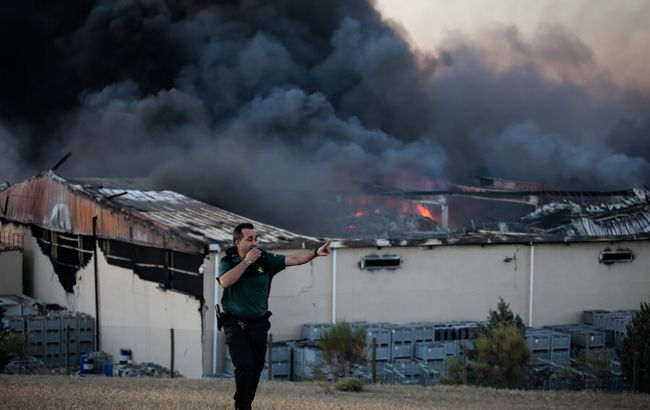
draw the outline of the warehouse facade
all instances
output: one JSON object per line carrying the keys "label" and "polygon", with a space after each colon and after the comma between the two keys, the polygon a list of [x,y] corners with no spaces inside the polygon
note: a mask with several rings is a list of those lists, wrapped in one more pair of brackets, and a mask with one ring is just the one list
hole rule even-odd
{"label": "warehouse facade", "polygon": [[[67,180],[49,172],[1,190],[2,231],[24,235],[24,292],[47,303],[54,303],[97,317],[99,348],[117,357],[120,348],[132,349],[134,361],[150,361],[168,367],[174,359],[175,369],[188,377],[199,377],[224,370],[224,334],[214,335],[214,303],[219,294],[214,281],[218,259],[230,244],[233,226],[247,219],[169,191],[149,191],[127,181]],[[274,280],[270,301],[272,332],[276,341],[300,338],[304,323],[331,323],[339,320],[400,323],[443,320],[483,320],[502,296],[529,326],[536,326],[579,322],[584,309],[635,309],[650,296],[650,235],[635,218],[638,233],[626,228],[613,235],[560,235],[556,233],[478,232],[387,240],[333,240],[332,255],[282,272]],[[265,245],[283,254],[317,246],[319,241],[254,221]],[[584,217],[579,226],[595,229]],[[608,228],[613,233],[612,219],[600,216],[609,223]],[[553,212],[555,208],[547,207],[543,216]]]}
{"label": "warehouse facade", "polygon": [[130,349],[136,362],[152,362],[169,367],[174,363],[175,370],[189,378],[213,373],[216,362],[214,352],[223,348],[217,346],[214,328],[215,275],[219,253],[231,244],[232,231],[239,222],[254,222],[263,236],[276,247],[300,248],[310,240],[287,231],[250,220],[173,192],[138,189],[138,181],[65,180],[50,171],[0,190],[2,233],[22,237],[23,273],[24,292],[46,304],[58,304],[72,311],[87,313],[95,317],[97,324],[96,348],[118,357],[120,349]]}

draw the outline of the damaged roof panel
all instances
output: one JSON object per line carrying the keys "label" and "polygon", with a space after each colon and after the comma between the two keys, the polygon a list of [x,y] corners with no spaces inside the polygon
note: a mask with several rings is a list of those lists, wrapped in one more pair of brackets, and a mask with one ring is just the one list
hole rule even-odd
{"label": "damaged roof panel", "polygon": [[522,222],[531,227],[542,227],[543,231],[549,233],[562,234],[568,236],[591,237],[612,237],[627,236],[650,233],[650,193],[645,189],[633,189],[628,195],[615,198],[611,201],[598,204],[582,204],[569,200],[556,201],[543,206],[530,214],[522,218]]}
{"label": "damaged roof panel", "polygon": [[216,243],[228,247],[232,241],[232,231],[237,224],[243,222],[254,223],[260,236],[275,247],[301,247],[304,242],[313,242],[315,238],[303,236],[235,214],[171,191],[154,191],[127,189],[97,185],[71,183],[50,171],[0,191],[0,203],[3,218],[10,221],[27,224],[32,224],[48,229],[85,235],[93,235],[93,217],[97,217],[96,233],[98,237],[142,244],[192,253],[203,253],[208,244]]}

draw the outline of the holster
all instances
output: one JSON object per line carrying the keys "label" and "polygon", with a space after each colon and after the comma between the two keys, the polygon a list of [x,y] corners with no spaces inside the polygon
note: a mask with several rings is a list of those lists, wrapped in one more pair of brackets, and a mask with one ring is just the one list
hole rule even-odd
{"label": "holster", "polygon": [[227,317],[227,313],[222,311],[221,310],[219,304],[215,304],[215,308],[217,323],[217,329],[220,331],[222,328]]}

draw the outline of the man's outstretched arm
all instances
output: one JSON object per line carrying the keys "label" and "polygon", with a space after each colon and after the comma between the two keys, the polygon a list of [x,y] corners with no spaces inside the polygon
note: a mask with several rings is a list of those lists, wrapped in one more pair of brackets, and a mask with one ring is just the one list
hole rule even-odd
{"label": "man's outstretched arm", "polygon": [[289,267],[290,266],[302,265],[312,260],[318,256],[328,256],[330,252],[330,241],[328,241],[318,248],[313,250],[307,250],[294,253],[285,257],[285,266]]}

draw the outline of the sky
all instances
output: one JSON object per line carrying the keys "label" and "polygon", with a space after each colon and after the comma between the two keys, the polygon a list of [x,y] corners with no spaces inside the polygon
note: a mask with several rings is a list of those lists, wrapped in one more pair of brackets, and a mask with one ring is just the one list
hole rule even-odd
{"label": "sky", "polygon": [[647,68],[650,63],[650,25],[646,22],[650,14],[650,2],[643,0],[543,0],[528,1],[508,0],[457,0],[453,1],[435,0],[377,0],[377,5],[384,16],[398,22],[408,34],[412,43],[422,50],[437,53],[450,37],[461,35],[476,39],[484,32],[501,27],[514,27],[527,37],[534,36],[543,26],[556,26],[568,31],[580,39],[593,50],[596,61],[611,73],[618,83],[650,90],[650,76]]}

